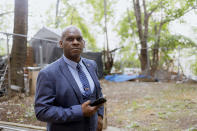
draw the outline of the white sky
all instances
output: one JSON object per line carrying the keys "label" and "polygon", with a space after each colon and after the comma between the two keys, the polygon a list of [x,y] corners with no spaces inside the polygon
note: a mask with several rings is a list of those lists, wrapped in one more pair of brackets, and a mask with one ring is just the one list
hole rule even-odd
{"label": "white sky", "polygon": [[185,23],[180,23],[176,21],[172,22],[170,26],[170,31],[174,33],[181,34],[190,38],[196,42],[197,42],[197,34],[193,32],[192,28],[196,28],[197,30],[197,14],[193,13],[195,12],[191,12],[187,14],[183,17],[181,18],[185,21],[187,22]]}
{"label": "white sky", "polygon": [[[46,12],[50,7],[55,17],[55,8],[52,9],[51,4],[55,7],[56,3],[56,0],[29,0],[29,13],[28,30],[28,34],[29,36],[33,36],[36,32],[44,26],[47,26],[45,25],[46,19]],[[192,28],[196,28],[197,31],[197,19],[196,15],[193,11],[192,13],[189,13],[183,17],[182,18],[185,22],[186,23],[181,23],[177,21],[172,22],[170,25],[170,31],[175,34],[181,34],[190,38],[196,42],[197,44],[197,37],[196,33],[193,32]],[[128,3],[128,0],[119,0],[114,10],[115,12],[115,16],[112,23],[108,23],[108,31],[109,39],[110,49],[113,49],[119,47],[120,38],[117,35],[113,29],[115,24],[116,26],[118,19],[119,19],[125,14],[123,14],[130,5],[130,3]],[[103,47],[104,43],[106,43],[105,40],[104,34],[98,34],[94,33],[95,38],[97,39],[97,43],[99,47]],[[8,3],[10,3],[14,6],[14,0],[1,0],[1,1],[0,5]],[[0,30],[0,32],[12,32],[13,30],[13,25],[10,25],[11,28],[7,30]],[[82,10],[83,15],[87,15],[88,13],[83,9]],[[7,8],[0,8],[0,13],[1,13]],[[92,25],[91,24],[91,29],[94,30],[96,26]],[[8,23],[8,24],[12,23],[13,19],[13,16]],[[190,69],[188,67],[182,67],[186,69]],[[89,22],[88,18],[89,16],[85,19]],[[181,65],[184,66],[184,64]]]}
{"label": "white sky", "polygon": [[[29,27],[28,34],[31,36],[33,36],[38,30],[44,26],[47,26],[45,25],[46,19],[46,11],[51,8],[55,16],[55,8],[53,10],[51,7],[52,4],[55,7],[56,3],[56,0],[29,0]],[[185,35],[186,36],[196,41],[197,41],[197,37],[195,33],[192,30],[193,26],[197,28],[197,18],[195,14],[193,13],[188,13],[187,15],[182,18],[187,22],[183,24],[181,24],[176,21],[172,22],[170,26],[170,30],[172,33]],[[114,26],[126,10],[130,5],[130,3],[128,3],[128,0],[120,0],[122,1],[118,1],[117,5],[114,10],[115,12],[115,16],[117,16],[113,19],[113,23],[108,23],[108,31],[110,46],[111,49],[115,48],[119,46],[118,44],[120,40],[119,36],[116,35],[113,30]],[[95,38],[100,39],[96,41],[103,44],[105,42],[104,40],[105,38],[103,34],[94,34],[95,36]],[[14,4],[14,0],[1,0],[1,3],[10,3]],[[93,25],[91,25],[91,30],[92,28],[94,29]],[[13,28],[8,31],[12,32]],[[88,22],[88,18],[87,16],[87,20]],[[84,13],[86,12],[84,11],[83,11]],[[0,10],[1,12],[1,8]]]}

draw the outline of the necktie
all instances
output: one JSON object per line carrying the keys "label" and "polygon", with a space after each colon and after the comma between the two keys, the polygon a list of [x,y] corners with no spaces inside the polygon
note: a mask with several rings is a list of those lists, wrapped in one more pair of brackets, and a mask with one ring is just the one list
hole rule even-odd
{"label": "necktie", "polygon": [[91,92],[89,83],[87,78],[85,74],[82,70],[82,68],[80,64],[78,64],[77,67],[77,69],[79,76],[81,82],[84,90],[85,92],[84,96],[86,97],[90,96]]}

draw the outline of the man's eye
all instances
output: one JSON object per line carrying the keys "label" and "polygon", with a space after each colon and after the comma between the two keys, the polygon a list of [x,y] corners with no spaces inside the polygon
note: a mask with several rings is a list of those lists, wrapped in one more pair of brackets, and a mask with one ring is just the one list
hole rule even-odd
{"label": "man's eye", "polygon": [[73,41],[75,39],[70,37],[65,40],[69,41]]}
{"label": "man's eye", "polygon": [[75,39],[80,42],[83,40],[81,39],[83,38],[79,37]]}
{"label": "man's eye", "polygon": [[77,38],[72,37],[68,37],[67,39],[66,37],[66,41],[72,42],[76,39],[79,43],[80,42],[83,40],[82,37],[75,37]]}

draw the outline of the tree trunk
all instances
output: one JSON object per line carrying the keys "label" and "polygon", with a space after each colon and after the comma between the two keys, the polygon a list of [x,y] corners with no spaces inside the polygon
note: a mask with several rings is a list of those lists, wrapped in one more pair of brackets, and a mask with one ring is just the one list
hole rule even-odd
{"label": "tree trunk", "polygon": [[[140,57],[141,68],[142,72],[146,70],[148,67],[147,47],[147,43],[148,29],[148,16],[146,10],[144,9],[144,23],[142,23],[141,9],[140,6],[139,0],[133,0],[134,8],[135,16],[137,24],[139,38],[141,46]],[[144,4],[143,3],[145,9],[145,2]],[[144,27],[144,32],[143,29],[143,25]]]}
{"label": "tree trunk", "polygon": [[153,73],[157,70],[159,63],[158,65],[159,59],[159,48],[157,44],[154,45],[153,54],[152,53],[153,56],[151,68],[151,72]]}
{"label": "tree trunk", "polygon": [[159,63],[159,50],[160,44],[159,46],[160,40],[161,34],[160,36],[161,32],[161,29],[164,23],[165,22],[160,22],[159,27],[158,29],[157,25],[155,25],[155,29],[153,30],[155,30],[155,34],[156,38],[154,45],[153,54],[152,53],[153,56],[151,68],[151,72],[153,73],[158,69]]}
{"label": "tree trunk", "polygon": [[141,68],[142,72],[148,73],[149,74],[150,67],[149,63],[148,48],[147,44],[148,34],[149,19],[152,14],[158,7],[159,6],[155,6],[155,8],[151,8],[153,9],[148,12],[147,10],[146,3],[146,1],[144,0],[142,1],[142,5],[144,12],[141,12],[141,9],[140,0],[133,0],[134,9],[135,15],[138,31],[139,39],[141,46],[140,56]]}
{"label": "tree trunk", "polygon": [[141,43],[142,48],[140,52],[140,56],[141,68],[142,72],[146,70],[148,68],[148,64],[147,60],[148,62],[147,58],[147,54],[148,56],[147,51],[147,45],[144,41],[143,43]]}
{"label": "tree trunk", "polygon": [[[27,45],[27,38],[25,37],[17,36],[13,36],[13,43],[11,55],[11,83],[14,85],[21,86],[19,87],[24,87],[24,82],[23,67],[25,66]],[[16,34],[20,34],[27,35],[28,25],[28,0],[15,0],[14,19],[14,31],[12,31]]]}
{"label": "tree trunk", "polygon": [[[113,59],[112,52],[106,51],[104,50],[103,54],[104,52],[104,59],[105,63],[104,61],[105,71],[105,75],[110,74],[111,70],[113,66]],[[107,56],[109,57],[106,57]]]}
{"label": "tree trunk", "polygon": [[104,0],[104,12],[105,26],[104,28],[105,30],[106,39],[107,47],[106,51],[104,50],[105,55],[104,55],[107,59],[104,58],[105,62],[105,68],[106,74],[110,74],[113,64],[113,59],[112,55],[109,50],[109,44],[108,37],[107,22],[107,2],[108,1]]}

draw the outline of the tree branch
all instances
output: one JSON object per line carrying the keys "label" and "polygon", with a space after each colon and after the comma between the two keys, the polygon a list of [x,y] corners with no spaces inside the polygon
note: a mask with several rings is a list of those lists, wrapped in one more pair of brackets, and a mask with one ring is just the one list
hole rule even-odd
{"label": "tree branch", "polygon": [[169,22],[173,21],[183,16],[195,8],[192,8],[188,10],[178,17],[174,18],[176,17],[172,18],[167,17],[165,20],[161,21],[161,23],[162,25]]}
{"label": "tree branch", "polygon": [[147,14],[146,5],[145,0],[143,0],[143,5],[145,17]]}
{"label": "tree branch", "polygon": [[0,16],[1,17],[4,15],[11,14],[9,13],[14,13],[14,11],[9,11],[7,12],[1,13]]}
{"label": "tree branch", "polygon": [[160,4],[161,6],[162,2],[161,0],[159,4],[158,2],[158,5],[153,8],[148,14],[148,16],[149,18],[152,14],[159,6]]}
{"label": "tree branch", "polygon": [[124,48],[124,46],[120,46],[122,47],[116,48],[110,51],[110,53],[115,52],[115,51],[120,49],[123,48]]}
{"label": "tree branch", "polygon": [[135,15],[138,29],[139,37],[141,41],[143,38],[142,22],[141,21],[141,8],[140,10],[139,0],[135,0],[137,1],[133,0],[134,8]]}
{"label": "tree branch", "polygon": [[145,44],[147,42],[148,34],[148,27],[149,17],[147,13],[146,4],[145,0],[143,0],[144,16],[144,29],[143,40]]}

